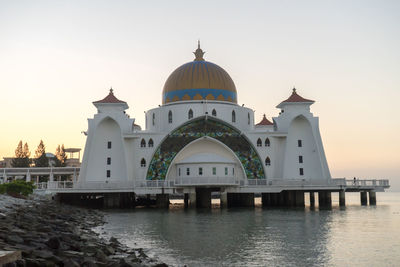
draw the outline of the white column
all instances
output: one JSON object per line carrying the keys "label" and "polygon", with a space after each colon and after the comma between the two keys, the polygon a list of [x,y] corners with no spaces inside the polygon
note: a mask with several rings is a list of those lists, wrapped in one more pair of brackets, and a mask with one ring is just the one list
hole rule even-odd
{"label": "white column", "polygon": [[26,182],[30,182],[31,180],[31,176],[28,168],[28,171],[26,175]]}

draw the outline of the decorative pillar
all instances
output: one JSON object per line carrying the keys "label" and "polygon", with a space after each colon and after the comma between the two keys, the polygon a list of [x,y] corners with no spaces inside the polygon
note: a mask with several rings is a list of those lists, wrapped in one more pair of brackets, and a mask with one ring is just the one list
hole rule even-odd
{"label": "decorative pillar", "polygon": [[29,169],[26,175],[26,182],[30,182],[31,180],[31,175],[29,171]]}
{"label": "decorative pillar", "polygon": [[376,205],[376,192],[374,191],[369,191],[369,204],[372,205]]}
{"label": "decorative pillar", "polygon": [[361,191],[360,194],[361,201],[361,205],[367,205],[368,203],[367,196],[367,192],[365,191]]}
{"label": "decorative pillar", "polygon": [[339,206],[344,207],[345,205],[345,192],[344,190],[340,190],[339,193]]}

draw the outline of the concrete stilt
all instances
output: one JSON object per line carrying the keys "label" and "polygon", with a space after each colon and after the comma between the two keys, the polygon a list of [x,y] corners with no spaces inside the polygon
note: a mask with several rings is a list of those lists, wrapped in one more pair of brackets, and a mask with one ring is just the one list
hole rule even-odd
{"label": "concrete stilt", "polygon": [[367,197],[367,193],[366,191],[362,191],[361,193],[360,191],[361,205],[367,205],[368,203]]}
{"label": "concrete stilt", "polygon": [[[103,204],[104,208],[119,208],[120,206],[120,194],[106,193],[104,196]],[[81,200],[82,196],[79,196],[79,200]]]}
{"label": "concrete stilt", "polygon": [[325,192],[323,191],[319,191],[318,194],[318,203],[319,207],[324,207],[325,205]]}
{"label": "concrete stilt", "polygon": [[222,192],[220,195],[220,208],[227,208],[228,206],[228,201],[227,194],[226,192]]}
{"label": "concrete stilt", "polygon": [[295,194],[295,206],[298,207],[304,207],[305,205],[304,196],[304,192],[302,191],[296,191],[294,192]]}
{"label": "concrete stilt", "polygon": [[285,192],[283,191],[279,193],[278,200],[278,205],[276,206],[282,207],[286,205],[285,196]]}
{"label": "concrete stilt", "polygon": [[211,208],[211,190],[207,188],[196,188],[196,207],[199,208]]}
{"label": "concrete stilt", "polygon": [[240,206],[245,207],[254,207],[255,202],[254,199],[254,193],[241,193],[240,196]]}
{"label": "concrete stilt", "polygon": [[163,208],[168,209],[169,207],[169,195],[167,194],[157,194],[156,197],[156,207],[159,208]]}
{"label": "concrete stilt", "polygon": [[345,206],[345,192],[346,191],[343,190],[339,191],[339,206],[343,206],[341,207]]}
{"label": "concrete stilt", "polygon": [[279,203],[279,193],[271,193],[270,196],[270,203],[272,207],[277,207]]}
{"label": "concrete stilt", "polygon": [[309,192],[310,201],[310,205],[311,207],[315,207],[315,193],[313,192]]}
{"label": "concrete stilt", "polygon": [[283,206],[290,207],[296,206],[295,205],[295,191],[284,191],[284,201]]}
{"label": "concrete stilt", "polygon": [[146,194],[146,206],[149,207],[151,203],[151,195],[150,194]]}
{"label": "concrete stilt", "polygon": [[196,206],[196,193],[190,193],[188,194],[189,196],[189,207],[191,208],[195,208]]}
{"label": "concrete stilt", "polygon": [[188,208],[189,206],[189,195],[190,194],[186,193],[184,195],[184,208]]}
{"label": "concrete stilt", "polygon": [[262,198],[262,206],[265,207],[270,207],[271,205],[271,194],[269,193],[263,193],[261,194]]}
{"label": "concrete stilt", "polygon": [[369,204],[372,205],[376,205],[376,192],[374,191],[369,191]]}
{"label": "concrete stilt", "polygon": [[318,194],[319,204],[319,208],[331,208],[332,204],[331,196],[331,192],[329,191],[319,191]]}

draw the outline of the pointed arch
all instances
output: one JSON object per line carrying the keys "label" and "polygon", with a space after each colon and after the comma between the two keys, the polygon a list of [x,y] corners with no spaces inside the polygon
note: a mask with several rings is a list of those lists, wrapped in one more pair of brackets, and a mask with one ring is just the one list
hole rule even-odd
{"label": "pointed arch", "polygon": [[192,119],[193,117],[193,111],[191,108],[188,112],[188,119]]}
{"label": "pointed arch", "polygon": [[236,121],[236,115],[234,109],[232,112],[232,122],[235,123]]}
{"label": "pointed arch", "polygon": [[177,153],[192,141],[202,137],[211,137],[221,142],[231,149],[235,153],[244,169],[245,175],[247,179],[265,179],[264,169],[262,166],[262,161],[251,141],[248,140],[239,130],[223,121],[213,117],[202,116],[185,123],[172,131],[162,140],[153,154],[147,172],[146,180],[165,180],[168,170]]}
{"label": "pointed arch", "polygon": [[141,167],[146,167],[146,160],[143,158],[142,157],[140,164]]}
{"label": "pointed arch", "polygon": [[154,145],[153,139],[151,137],[148,142],[148,147],[153,147]]}
{"label": "pointed arch", "polygon": [[144,148],[145,146],[146,148],[146,143],[145,139],[142,138],[140,145],[140,147]]}
{"label": "pointed arch", "polygon": [[268,156],[265,160],[265,164],[266,166],[270,166],[271,165],[271,161],[269,157]]}
{"label": "pointed arch", "polygon": [[257,141],[257,147],[261,147],[262,146],[262,142],[260,138],[258,138]]}
{"label": "pointed arch", "polygon": [[172,114],[172,112],[171,109],[168,113],[168,123],[172,123],[173,119]]}
{"label": "pointed arch", "polygon": [[155,123],[155,113],[153,113],[152,116],[152,124],[154,127]]}
{"label": "pointed arch", "polygon": [[270,147],[270,142],[269,138],[266,138],[265,141],[265,145],[266,147]]}
{"label": "pointed arch", "polygon": [[215,109],[213,109],[212,112],[212,116],[215,116],[216,118],[217,114],[217,113]]}
{"label": "pointed arch", "polygon": [[250,124],[250,113],[247,114],[248,119],[247,122],[249,126]]}

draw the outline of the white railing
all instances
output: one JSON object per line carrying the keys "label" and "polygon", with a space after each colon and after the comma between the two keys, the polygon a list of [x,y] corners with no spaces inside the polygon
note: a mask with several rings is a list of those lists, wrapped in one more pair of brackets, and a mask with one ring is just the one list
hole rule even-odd
{"label": "white railing", "polygon": [[146,187],[151,188],[167,188],[174,187],[174,181],[170,180],[147,180],[143,181],[137,181],[135,184],[136,187],[140,187],[142,188]]}
{"label": "white railing", "polygon": [[220,177],[216,176],[218,177],[192,177],[176,178],[175,181],[175,185],[178,186],[185,186],[204,185],[239,185],[239,181],[236,178],[232,177],[228,177],[224,176]]}
{"label": "white railing", "polygon": [[54,189],[65,190],[71,189],[86,190],[120,190],[138,188],[172,188],[181,186],[224,185],[229,186],[252,187],[287,187],[291,186],[312,187],[319,186],[347,188],[359,188],[365,187],[370,188],[389,187],[389,180],[379,180],[375,179],[367,180],[347,180],[344,178],[337,178],[329,180],[314,180],[266,179],[258,179],[238,180],[234,177],[189,177],[185,178],[177,178],[174,180],[147,180],[139,181],[91,182],[80,183],[71,181],[52,181],[34,184],[38,190]]}

